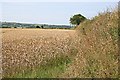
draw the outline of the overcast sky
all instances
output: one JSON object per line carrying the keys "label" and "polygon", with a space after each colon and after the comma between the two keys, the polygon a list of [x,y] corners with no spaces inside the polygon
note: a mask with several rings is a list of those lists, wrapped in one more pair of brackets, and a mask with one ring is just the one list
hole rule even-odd
{"label": "overcast sky", "polygon": [[5,1],[1,2],[0,7],[1,7],[0,10],[0,20],[4,21],[19,22],[29,23],[33,23],[46,24],[44,23],[51,24],[65,24],[69,25],[69,18],[75,14],[77,14],[79,13],[83,15],[88,18],[91,18],[95,16],[100,12],[102,12],[106,10],[108,8],[112,8],[116,6],[117,6],[117,2],[116,2],[113,0],[112,0],[108,2],[86,2],[88,1],[84,2],[54,2],[56,1],[48,2],[37,2],[34,0],[29,0],[29,3],[27,0],[26,2],[21,0],[20,2],[17,0],[15,1],[11,0],[11,2],[7,0],[3,0]]}

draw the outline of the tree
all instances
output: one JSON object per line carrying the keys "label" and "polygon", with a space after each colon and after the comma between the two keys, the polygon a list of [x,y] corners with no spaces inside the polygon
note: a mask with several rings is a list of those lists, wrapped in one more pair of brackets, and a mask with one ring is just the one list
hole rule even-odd
{"label": "tree", "polygon": [[36,28],[41,28],[38,26],[36,26]]}
{"label": "tree", "polygon": [[41,28],[43,29],[44,28],[42,24]]}
{"label": "tree", "polygon": [[13,28],[18,28],[16,26]]}
{"label": "tree", "polygon": [[85,20],[86,20],[86,17],[85,17],[80,14],[78,14],[74,15],[74,16],[70,18],[70,23],[74,25],[78,25]]}

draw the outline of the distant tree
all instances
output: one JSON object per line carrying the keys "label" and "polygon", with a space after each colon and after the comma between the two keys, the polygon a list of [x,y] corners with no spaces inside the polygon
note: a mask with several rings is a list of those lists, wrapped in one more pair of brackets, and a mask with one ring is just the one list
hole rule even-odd
{"label": "distant tree", "polygon": [[16,26],[13,28],[18,28]]}
{"label": "distant tree", "polygon": [[41,28],[43,29],[44,28],[42,24]]}
{"label": "distant tree", "polygon": [[78,25],[83,21],[86,20],[86,17],[85,17],[80,14],[78,14],[74,15],[74,16],[70,18],[70,23],[77,26]]}
{"label": "distant tree", "polygon": [[36,28],[41,28],[38,26],[36,26]]}

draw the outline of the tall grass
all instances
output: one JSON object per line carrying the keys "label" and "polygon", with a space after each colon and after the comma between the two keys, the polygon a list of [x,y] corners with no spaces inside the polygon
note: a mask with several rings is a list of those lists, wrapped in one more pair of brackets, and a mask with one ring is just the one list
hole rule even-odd
{"label": "tall grass", "polygon": [[117,10],[113,10],[112,12],[107,11],[107,12],[102,13],[95,17],[91,20],[87,20],[78,26],[76,29],[80,38],[79,45],[79,49],[82,49],[82,54],[85,59],[85,63],[83,68],[81,69],[79,69],[83,71],[83,73],[80,73],[79,78],[81,75],[85,75],[81,77],[88,77],[106,78],[106,77],[110,78],[114,78],[118,77],[118,36],[119,38],[118,34],[119,30],[118,29],[118,12]]}
{"label": "tall grass", "polygon": [[71,59],[70,58],[66,56],[67,57],[63,56],[59,56],[61,57],[57,57],[49,60],[45,60],[47,61],[47,63],[37,66],[31,70],[27,69],[29,70],[25,70],[25,72],[21,72],[15,75],[9,77],[14,78],[55,78],[61,74],[61,73],[65,71],[66,66],[67,68],[67,63],[68,65],[71,61]]}
{"label": "tall grass", "polygon": [[69,65],[69,67],[62,77],[66,77],[83,78],[117,78],[119,77],[118,72],[118,57],[119,59],[118,50],[119,50],[118,45],[118,40],[119,36],[118,33],[120,32],[118,28],[118,21],[119,17],[118,16],[118,11],[116,10],[111,11],[107,11],[103,13],[101,13],[97,16],[96,16],[92,19],[91,20],[87,20],[80,24],[76,29],[77,35],[79,37],[76,37],[77,45],[76,44],[78,51],[77,55],[74,60],[73,63]]}

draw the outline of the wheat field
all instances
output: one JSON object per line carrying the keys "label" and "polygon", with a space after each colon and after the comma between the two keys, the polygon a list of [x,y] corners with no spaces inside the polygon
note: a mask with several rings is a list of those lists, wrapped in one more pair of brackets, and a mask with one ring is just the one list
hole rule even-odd
{"label": "wheat field", "polygon": [[73,52],[77,49],[76,48],[74,40],[76,34],[75,30],[71,30],[49,29],[2,29],[2,58],[3,56],[2,63],[3,73],[3,77],[14,77],[14,75],[25,72],[25,70],[29,69],[29,71],[33,70],[37,67],[44,64],[49,63],[49,61],[51,58],[60,57],[61,55],[66,56],[70,56],[76,54]]}

